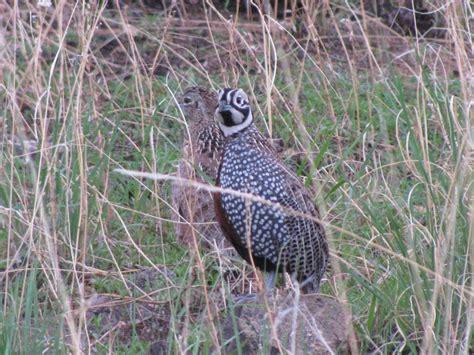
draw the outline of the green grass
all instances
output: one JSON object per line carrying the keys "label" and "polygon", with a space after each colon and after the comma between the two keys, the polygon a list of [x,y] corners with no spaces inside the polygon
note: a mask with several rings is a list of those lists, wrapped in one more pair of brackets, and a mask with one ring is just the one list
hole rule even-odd
{"label": "green grass", "polygon": [[[0,352],[21,353],[96,351],[100,353],[137,353],[146,351],[151,341],[142,339],[134,323],[129,337],[122,337],[118,328],[107,334],[95,334],[86,341],[85,308],[93,293],[113,295],[123,302],[156,302],[166,308],[169,331],[164,339],[170,352],[206,353],[222,345],[218,307],[206,308],[206,295],[224,288],[223,270],[244,268],[244,262],[220,264],[216,255],[197,255],[177,244],[170,218],[170,182],[129,178],[113,172],[115,168],[174,174],[185,134],[181,119],[172,96],[193,82],[220,87],[227,81],[252,93],[258,127],[283,140],[285,148],[304,157],[296,163],[296,171],[321,191],[318,195],[330,239],[333,268],[321,291],[349,304],[359,352],[458,353],[472,351],[473,262],[472,177],[472,141],[467,103],[468,83],[451,74],[434,76],[434,64],[424,59],[433,47],[414,43],[406,45],[419,52],[412,70],[420,75],[413,77],[392,63],[382,63],[384,75],[371,73],[367,67],[353,73],[338,53],[331,57],[336,70],[316,67],[314,61],[301,62],[301,50],[288,51],[291,78],[278,61],[270,101],[266,91],[274,73],[264,66],[273,56],[259,47],[249,56],[245,45],[229,50],[234,59],[265,68],[259,75],[247,75],[232,61],[223,61],[225,67],[213,67],[203,76],[202,53],[215,53],[212,44],[189,57],[185,52],[171,53],[185,45],[177,39],[194,33],[173,22],[170,36],[159,26],[164,19],[151,15],[129,19],[143,33],[139,34],[118,25],[124,47],[116,46],[117,56],[105,57],[95,50],[101,39],[96,37],[89,48],[81,38],[80,15],[91,21],[100,9],[76,9],[75,21],[66,33],[75,46],[59,47],[63,32],[56,28],[46,35],[23,19],[17,19],[28,32],[10,22],[1,55],[7,66],[0,75],[0,306]],[[155,267],[165,274],[146,287],[145,296],[128,282],[134,270]],[[461,59],[454,63],[447,48],[436,44],[442,64],[455,66],[459,72],[469,67],[462,42],[453,36],[453,50]],[[163,61],[175,58],[169,76],[153,76],[149,70],[156,52]],[[215,24],[213,34],[218,54],[225,59],[230,34]],[[22,154],[25,140],[38,140],[33,155]],[[126,64],[115,67],[113,60],[127,54]],[[238,25],[241,34],[249,31],[245,24]],[[38,21],[52,20],[42,12]],[[93,33],[92,27],[85,29],[84,38]],[[460,20],[453,12],[446,12],[451,19]],[[290,35],[283,33],[285,40],[292,44]],[[209,62],[216,59],[214,54],[207,56]]]}

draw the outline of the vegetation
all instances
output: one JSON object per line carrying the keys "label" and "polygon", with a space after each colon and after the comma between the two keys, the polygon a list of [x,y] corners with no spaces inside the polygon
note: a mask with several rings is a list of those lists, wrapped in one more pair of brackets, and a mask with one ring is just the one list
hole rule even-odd
{"label": "vegetation", "polygon": [[145,352],[158,339],[171,352],[203,353],[223,347],[218,319],[230,297],[225,275],[234,270],[252,271],[250,266],[220,254],[186,249],[176,243],[171,219],[170,181],[126,177],[113,171],[118,168],[173,175],[187,127],[176,105],[176,97],[187,86],[198,84],[214,87],[241,86],[251,95],[258,126],[270,136],[282,140],[287,160],[316,188],[331,244],[332,268],[320,290],[347,304],[352,314],[352,352],[468,353],[473,351],[474,267],[473,162],[471,61],[468,54],[472,46],[467,3],[450,2],[436,9],[446,25],[444,37],[428,40],[419,36],[401,36],[346,2],[301,9],[298,16],[277,19],[262,13],[244,14],[208,1],[176,17],[172,11],[146,9],[133,5],[121,8],[60,0],[50,7],[45,0],[31,5],[2,3],[0,59],[0,352],[13,353]]}

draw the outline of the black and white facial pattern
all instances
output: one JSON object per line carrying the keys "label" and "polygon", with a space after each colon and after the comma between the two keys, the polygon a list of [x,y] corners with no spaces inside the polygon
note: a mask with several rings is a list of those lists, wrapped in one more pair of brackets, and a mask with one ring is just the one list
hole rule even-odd
{"label": "black and white facial pattern", "polygon": [[246,93],[241,89],[236,89],[226,88],[219,91],[218,96],[218,106],[216,110],[216,117],[221,130],[226,137],[241,131],[249,126],[253,120],[249,99]]}

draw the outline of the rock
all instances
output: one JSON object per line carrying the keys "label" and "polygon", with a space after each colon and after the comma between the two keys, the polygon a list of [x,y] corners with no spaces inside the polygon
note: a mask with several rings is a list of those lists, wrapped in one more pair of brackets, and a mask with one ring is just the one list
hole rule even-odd
{"label": "rock", "polygon": [[164,285],[166,277],[175,277],[174,273],[167,267],[156,267],[144,268],[126,277],[127,286],[133,293],[134,297],[126,296],[94,293],[89,296],[86,303],[86,319],[88,332],[83,334],[81,341],[84,352],[92,343],[95,350],[95,343],[103,342],[104,337],[111,336],[123,344],[130,344],[135,335],[142,341],[155,342],[150,351],[154,353],[160,353],[157,349],[166,345],[170,326],[171,312],[169,304],[160,300],[155,291]]}
{"label": "rock", "polygon": [[348,329],[350,318],[343,305],[334,299],[323,295],[301,295],[299,301],[295,300],[294,293],[276,296],[269,299],[267,306],[262,298],[236,305],[229,313],[223,324],[223,336],[226,344],[225,351],[230,353],[237,352],[240,346],[243,353],[247,354],[268,353],[275,354],[291,352],[295,354],[315,354],[346,353],[348,348]]}
{"label": "rock", "polygon": [[168,352],[168,346],[166,341],[165,340],[162,340],[152,343],[148,351],[148,355],[156,355],[167,354]]}
{"label": "rock", "polygon": [[89,343],[90,344],[103,339],[107,335],[114,335],[124,344],[130,343],[134,334],[136,334],[140,340],[147,341],[166,340],[169,329],[170,310],[167,304],[153,304],[145,302],[131,301],[107,295],[93,295],[88,301],[88,309],[86,315],[87,326],[89,339],[81,339],[85,350]]}
{"label": "rock", "polygon": [[140,269],[139,271],[135,273],[130,275],[127,279],[128,286],[132,288],[137,287],[146,292],[152,292],[158,288],[163,286],[166,278],[175,278],[176,276],[174,272],[170,269],[164,266],[159,266],[155,267],[148,267]]}

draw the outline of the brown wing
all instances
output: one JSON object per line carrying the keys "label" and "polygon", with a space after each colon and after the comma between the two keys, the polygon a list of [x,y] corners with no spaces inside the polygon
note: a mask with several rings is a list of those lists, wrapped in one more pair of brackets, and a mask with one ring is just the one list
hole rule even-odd
{"label": "brown wing", "polygon": [[[172,187],[172,200],[175,211],[173,218],[177,240],[182,244],[190,246],[194,244],[194,237],[205,247],[209,248],[213,245],[217,245],[220,248],[226,248],[230,245],[226,244],[225,239],[215,217],[214,204],[211,193],[205,190],[200,190],[188,185],[184,182],[175,182]],[[210,160],[201,153],[194,160],[195,166],[191,160],[183,159],[179,161],[178,170],[178,177],[188,180],[195,181],[201,183],[209,183],[208,179],[201,177],[195,170],[202,169],[207,176],[213,180],[210,175],[216,176],[217,169],[212,165],[216,165],[215,161]],[[184,156],[189,157],[189,148],[187,145],[184,150]]]}

